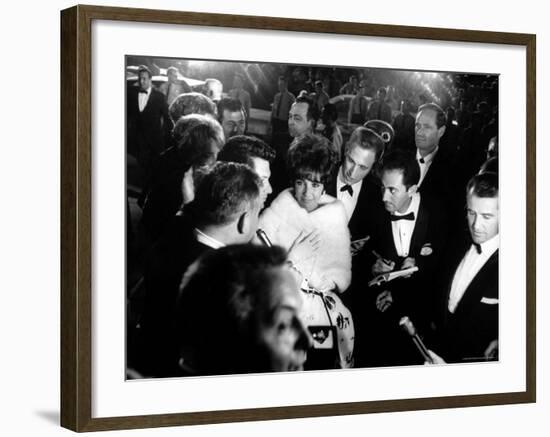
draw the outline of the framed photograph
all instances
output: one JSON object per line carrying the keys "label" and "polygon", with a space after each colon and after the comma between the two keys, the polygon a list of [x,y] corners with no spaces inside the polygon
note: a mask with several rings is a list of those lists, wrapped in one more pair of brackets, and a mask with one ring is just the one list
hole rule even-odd
{"label": "framed photograph", "polygon": [[[536,402],[535,281],[536,248],[535,149],[535,35],[338,22],[88,6],[77,6],[61,11],[61,425],[76,432],[369,413]],[[366,252],[376,262],[389,261],[372,236],[353,230],[347,204],[340,196],[354,194],[351,182],[330,197],[329,183],[306,161],[309,177],[300,172],[299,157],[287,158],[302,146],[303,138],[322,138],[335,169],[345,175],[354,137],[365,132],[380,141],[384,157],[377,165],[379,190],[395,191],[384,178],[385,165],[398,155],[416,156],[419,163],[418,183],[403,184],[412,198],[428,199],[425,163],[447,149],[456,159],[452,174],[461,194],[476,173],[496,184],[496,195],[478,195],[478,200],[495,199],[496,214],[490,215],[463,199],[459,203],[434,202],[434,214],[445,213],[445,226],[460,222],[474,243],[470,250],[495,240],[498,253],[494,280],[481,288],[497,290],[495,295],[482,294],[479,301],[495,315],[490,341],[476,331],[473,338],[484,345],[482,353],[452,359],[443,353],[449,364],[423,365],[441,351],[427,331],[440,332],[433,323],[410,325],[421,317],[402,318],[395,336],[361,312],[365,300],[349,298],[357,270],[351,265]],[[193,129],[207,138],[214,151],[218,131],[221,150],[235,134],[251,136],[276,153],[267,159],[272,166],[254,195],[263,200],[255,213],[264,235],[245,213],[237,219],[239,232],[245,229],[261,248],[272,242],[291,250],[300,235],[289,244],[269,227],[266,211],[287,201],[298,208],[296,215],[288,205],[281,210],[295,220],[304,210],[314,214],[326,195],[343,208],[345,238],[332,226],[324,238],[303,244],[321,245],[333,238],[320,277],[296,261],[284,268],[308,277],[296,294],[319,297],[329,322],[314,317],[306,321],[296,312],[308,358],[276,366],[262,354],[281,350],[268,341],[258,343],[276,322],[253,324],[254,352],[233,345],[232,330],[217,315],[212,297],[192,300],[183,318],[179,313],[182,297],[189,298],[201,272],[231,248],[212,251],[181,266],[179,257],[156,258],[157,271],[148,270],[151,255],[175,215],[197,217],[200,189],[214,172],[239,171],[262,177],[260,169],[240,164],[214,164],[203,152],[200,163],[176,171],[175,196],[151,209],[160,186],[172,175],[174,158],[193,142]],[[375,314],[396,311],[400,287],[393,290],[388,284],[409,284],[425,270],[409,262],[401,247],[404,273],[368,277]],[[168,312],[186,321],[180,331],[186,339],[208,338],[205,360],[184,341],[166,367],[157,367],[165,350],[157,348],[173,331],[150,331],[150,317],[171,322]],[[151,277],[166,279],[176,263],[175,299],[161,302],[151,296]],[[420,115],[432,111],[437,152],[422,155],[420,143],[430,140]],[[212,236],[195,222],[192,227],[196,240],[214,247]],[[180,96],[193,95],[206,106],[188,111]],[[342,259],[348,259],[347,275],[325,278]],[[248,301],[237,307],[240,320],[260,310]],[[320,188],[314,209],[299,192]],[[438,249],[431,241],[421,246],[418,256],[427,258]],[[392,216],[404,212],[387,198],[382,205]],[[202,279],[220,282],[224,271],[213,270]],[[406,343],[414,360],[400,360]],[[213,161],[232,161],[215,150]],[[196,201],[187,198],[186,177]],[[348,241],[342,257],[335,246]],[[189,255],[191,248],[177,247],[178,254]],[[480,228],[475,223],[482,219],[494,224]],[[474,316],[468,316],[465,327],[475,323]],[[409,134],[403,134],[407,113]],[[155,132],[142,130],[148,122]],[[284,173],[287,164],[295,176]]]}

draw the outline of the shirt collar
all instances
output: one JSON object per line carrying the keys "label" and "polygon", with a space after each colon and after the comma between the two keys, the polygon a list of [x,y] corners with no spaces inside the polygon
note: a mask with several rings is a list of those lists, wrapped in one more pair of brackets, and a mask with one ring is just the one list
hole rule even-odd
{"label": "shirt collar", "polygon": [[416,220],[416,218],[418,214],[418,212],[420,201],[420,193],[417,192],[413,194],[411,201],[407,210],[403,213],[396,212],[391,215],[400,216],[405,215],[410,213],[413,212]]}
{"label": "shirt collar", "polygon": [[[440,146],[436,146],[436,148],[429,154],[423,157],[424,161],[424,163],[430,163],[434,158],[438,151],[439,147]],[[416,160],[418,161],[422,158],[418,149],[417,148],[416,155]]]}
{"label": "shirt collar", "polygon": [[498,232],[495,236],[488,240],[483,243],[480,244],[482,254],[486,254],[488,257],[492,255],[499,247],[500,238]]}
{"label": "shirt collar", "polygon": [[194,231],[195,236],[198,242],[199,242],[205,245],[214,249],[218,249],[225,246],[225,244],[214,238],[210,236],[209,236],[197,228],[195,228]]}

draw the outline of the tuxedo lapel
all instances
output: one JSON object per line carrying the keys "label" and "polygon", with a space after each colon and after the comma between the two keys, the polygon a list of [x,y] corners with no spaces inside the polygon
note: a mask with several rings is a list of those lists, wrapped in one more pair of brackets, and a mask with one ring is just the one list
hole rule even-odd
{"label": "tuxedo lapel", "polygon": [[487,261],[480,270],[469,285],[457,306],[454,313],[457,318],[463,313],[468,313],[473,306],[480,301],[483,296],[483,293],[487,288],[484,283],[489,279],[494,279],[493,275],[490,274],[490,271],[495,268],[495,265],[498,265],[498,249]]}
{"label": "tuxedo lapel", "polygon": [[337,187],[337,181],[339,169],[338,169],[332,178],[332,182],[326,186],[326,193],[334,197],[337,197],[336,189]]}
{"label": "tuxedo lapel", "polygon": [[418,215],[416,219],[415,225],[411,239],[409,253],[413,254],[420,253],[422,246],[427,243],[431,243],[427,239],[428,226],[429,222],[429,213],[423,205],[422,199],[419,206]]}
{"label": "tuxedo lapel", "polygon": [[387,248],[388,252],[383,257],[395,260],[399,258],[395,244],[393,236],[392,226],[392,222],[390,216],[390,212],[384,211],[383,231],[384,244],[383,247]]}

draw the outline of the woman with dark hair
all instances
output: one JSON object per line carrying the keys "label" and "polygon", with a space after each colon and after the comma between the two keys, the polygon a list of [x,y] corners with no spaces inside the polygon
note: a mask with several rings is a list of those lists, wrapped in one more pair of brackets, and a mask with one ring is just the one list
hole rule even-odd
{"label": "woman with dark hair", "polygon": [[309,246],[289,256],[295,270],[301,275],[304,294],[304,317],[309,327],[323,325],[336,328],[339,357],[338,367],[351,367],[353,347],[353,323],[350,312],[343,305],[337,295],[347,289],[351,280],[351,264],[350,239],[344,206],[339,200],[325,193],[325,188],[331,181],[337,161],[327,139],[317,135],[308,134],[295,140],[289,149],[287,165],[292,186],[279,194],[269,207],[265,209],[260,218],[259,228],[263,230],[272,243],[289,249],[300,235],[312,234],[314,238],[319,238],[319,244],[313,247]]}

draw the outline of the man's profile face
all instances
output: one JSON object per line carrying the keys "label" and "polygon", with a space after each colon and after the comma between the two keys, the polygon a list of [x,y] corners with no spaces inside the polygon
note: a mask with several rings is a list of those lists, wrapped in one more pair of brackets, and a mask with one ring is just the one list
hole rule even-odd
{"label": "man's profile face", "polygon": [[289,114],[288,122],[289,132],[290,136],[294,138],[304,135],[312,130],[313,120],[308,120],[307,115],[309,104],[304,102],[300,102],[292,104]]}
{"label": "man's profile face", "polygon": [[151,77],[150,77],[148,72],[144,71],[140,72],[139,71],[138,79],[139,87],[143,90],[148,90],[151,84]]}
{"label": "man's profile face", "polygon": [[236,135],[240,135],[244,134],[246,126],[245,117],[243,111],[238,111],[232,112],[226,109],[223,110],[221,125],[223,129],[226,140]]}
{"label": "man's profile face", "polygon": [[369,173],[374,165],[376,156],[374,151],[370,149],[365,149],[356,144],[350,144],[347,148],[342,166],[342,175],[345,183],[351,185],[355,184],[365,178]]}
{"label": "man's profile face", "polygon": [[298,285],[288,268],[278,267],[269,272],[270,280],[266,287],[266,292],[261,294],[256,317],[257,327],[257,340],[260,348],[265,354],[262,360],[268,368],[267,370],[277,372],[302,370],[307,357],[307,351],[311,345],[311,337],[300,316],[302,302]]}
{"label": "man's profile face", "polygon": [[424,156],[432,152],[436,147],[445,130],[444,126],[438,128],[436,122],[436,112],[430,109],[425,109],[418,114],[416,118],[415,129],[415,140],[416,146],[422,156]]}
{"label": "man's profile face", "polygon": [[272,187],[270,184],[270,178],[271,174],[269,161],[255,156],[252,160],[253,164],[253,168],[256,173],[260,178],[262,184],[260,190],[260,199],[263,205],[265,201],[272,192]]}
{"label": "man's profile face", "polygon": [[397,212],[402,213],[406,212],[410,204],[412,196],[416,189],[415,185],[408,188],[403,184],[403,173],[399,170],[387,170],[383,172],[381,182],[382,182],[383,198],[382,198],[386,211],[393,213]]}
{"label": "man's profile face", "polygon": [[479,197],[474,194],[467,195],[467,215],[468,225],[471,237],[474,243],[481,244],[489,240],[499,233],[499,202],[498,197]]}

